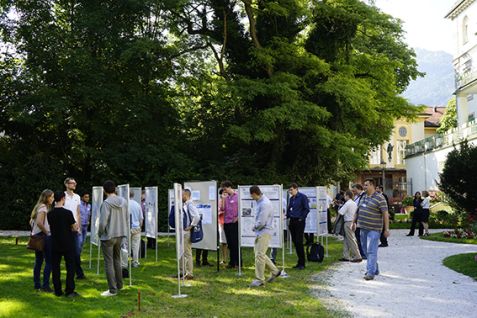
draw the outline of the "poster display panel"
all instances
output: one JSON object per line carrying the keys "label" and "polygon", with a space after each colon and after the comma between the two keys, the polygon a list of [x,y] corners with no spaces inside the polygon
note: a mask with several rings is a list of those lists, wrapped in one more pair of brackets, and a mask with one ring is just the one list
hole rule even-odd
{"label": "poster display panel", "polygon": [[[176,256],[178,261],[181,258],[184,252],[184,246],[183,242],[184,238],[184,232],[182,226],[176,226]],[[182,224],[183,216],[183,212],[182,205],[174,205],[175,224]],[[173,200],[176,202],[181,202],[182,198],[182,186],[177,183],[174,184],[173,195],[174,193]]]}
{"label": "poster display panel", "polygon": [[307,233],[317,233],[317,227],[318,229],[317,222],[317,187],[300,187],[299,190],[302,194],[305,194],[308,198],[309,203],[310,211],[306,219],[305,228],[304,232]]}
{"label": "poster display panel", "polygon": [[98,246],[99,242],[98,231],[100,211],[100,208],[103,202],[103,186],[94,186],[92,190],[92,196],[91,219],[91,233],[90,240],[93,245]]}
{"label": "poster display panel", "polygon": [[155,238],[157,237],[157,228],[158,206],[158,187],[146,187],[145,190],[145,233],[146,237]]}

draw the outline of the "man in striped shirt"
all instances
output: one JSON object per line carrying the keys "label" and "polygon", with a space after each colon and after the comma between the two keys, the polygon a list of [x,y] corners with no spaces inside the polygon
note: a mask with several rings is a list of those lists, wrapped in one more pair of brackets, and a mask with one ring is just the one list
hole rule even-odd
{"label": "man in striped shirt", "polygon": [[375,184],[373,179],[366,179],[364,185],[364,189],[366,193],[360,202],[359,209],[359,214],[354,217],[353,228],[360,227],[361,244],[364,253],[367,257],[367,271],[364,277],[365,280],[370,280],[374,279],[374,276],[379,274],[379,269],[377,261],[378,255],[377,256],[379,242],[384,223],[384,228],[383,235],[388,238],[389,234],[389,220],[387,204],[385,199],[382,194],[376,192]]}

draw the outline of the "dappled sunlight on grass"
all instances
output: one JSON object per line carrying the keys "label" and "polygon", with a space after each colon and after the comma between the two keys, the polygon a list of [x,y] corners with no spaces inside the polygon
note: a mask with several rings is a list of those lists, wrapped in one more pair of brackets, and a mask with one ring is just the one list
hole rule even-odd
{"label": "dappled sunlight on grass", "polygon": [[25,310],[27,306],[22,302],[16,300],[12,300],[11,299],[7,300],[0,300],[0,317],[11,317],[16,315],[14,314]]}

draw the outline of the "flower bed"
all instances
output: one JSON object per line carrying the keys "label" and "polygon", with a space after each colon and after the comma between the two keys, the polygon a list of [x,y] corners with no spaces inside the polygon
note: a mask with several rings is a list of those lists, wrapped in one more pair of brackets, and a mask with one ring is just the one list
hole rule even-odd
{"label": "flower bed", "polygon": [[466,230],[460,228],[452,231],[445,231],[442,233],[444,237],[448,238],[467,239],[473,239],[477,237],[477,234],[475,233],[470,229],[466,229]]}

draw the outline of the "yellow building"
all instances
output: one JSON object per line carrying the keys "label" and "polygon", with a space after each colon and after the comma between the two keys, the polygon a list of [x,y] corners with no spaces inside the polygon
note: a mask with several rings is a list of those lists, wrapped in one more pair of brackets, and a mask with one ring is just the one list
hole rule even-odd
{"label": "yellow building", "polygon": [[415,121],[411,122],[400,119],[396,120],[390,139],[385,143],[372,151],[369,158],[369,168],[359,174],[356,182],[363,183],[365,179],[370,178],[374,179],[377,185],[382,185],[386,194],[390,198],[400,199],[401,194],[407,193],[408,181],[406,174],[405,158],[407,145],[414,143],[430,136],[436,135],[436,131],[440,124],[440,120],[445,110],[445,107],[427,107],[418,117]]}

